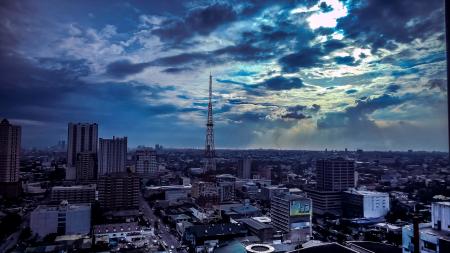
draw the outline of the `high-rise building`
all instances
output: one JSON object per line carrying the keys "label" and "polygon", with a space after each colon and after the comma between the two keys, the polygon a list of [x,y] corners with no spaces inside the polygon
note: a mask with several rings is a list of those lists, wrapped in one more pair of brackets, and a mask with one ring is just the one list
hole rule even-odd
{"label": "high-rise building", "polygon": [[82,152],[77,154],[76,165],[76,180],[80,182],[84,182],[96,179],[97,173],[97,154],[93,152]]}
{"label": "high-rise building", "polygon": [[90,233],[91,223],[91,204],[70,204],[66,201],[62,201],[60,205],[40,205],[31,213],[30,220],[30,228],[33,233],[38,235],[41,238],[47,236],[45,235],[56,233],[60,235],[65,235],[86,234]]}
{"label": "high-rise building", "polygon": [[125,165],[127,157],[127,137],[119,138],[113,137],[113,139],[104,139],[100,138],[99,144],[98,163],[99,163],[98,170],[98,175],[100,176],[105,175],[111,173],[119,173],[126,172],[126,167]]}
{"label": "high-rise building", "polygon": [[51,192],[51,201],[54,202],[60,203],[65,200],[71,203],[94,203],[96,199],[96,185],[95,184],[91,185],[86,185],[64,186],[56,186],[52,187]]}
{"label": "high-rise building", "polygon": [[133,210],[139,208],[139,193],[140,195],[139,186],[140,180],[138,176],[130,173],[114,173],[99,177],[97,188],[98,192],[98,197],[99,203],[101,208],[105,210]]}
{"label": "high-rise building", "polygon": [[136,173],[137,173],[142,176],[149,176],[149,177],[157,175],[158,169],[156,150],[146,149],[140,149],[142,150],[137,150],[135,156],[135,165]]}
{"label": "high-rise building", "polygon": [[251,172],[252,160],[249,158],[244,158],[240,160],[239,160],[238,164],[237,173],[238,178],[246,179],[250,179],[251,177]]}
{"label": "high-rise building", "polygon": [[211,206],[218,203],[219,201],[219,190],[215,182],[211,182],[200,181],[196,182],[192,185],[192,194],[191,194],[197,204],[201,206]]}
{"label": "high-rise building", "polygon": [[67,156],[67,166],[73,168],[76,164],[77,154],[82,152],[86,152],[97,153],[98,133],[98,125],[95,123],[68,123],[68,133]]}
{"label": "high-rise building", "polygon": [[354,160],[351,160],[339,157],[339,158],[320,159],[316,161],[317,188],[317,190],[330,191],[343,191],[355,187],[355,164]]}
{"label": "high-rise building", "polygon": [[273,225],[275,229],[283,233],[285,239],[297,242],[307,241],[312,235],[312,200],[303,196],[286,193],[288,194],[274,195],[271,200],[271,209],[270,213]]}
{"label": "high-rise building", "polygon": [[235,200],[235,185],[236,179],[234,176],[227,174],[223,174],[221,175],[217,175],[216,178],[217,188],[218,186],[219,201],[220,203],[231,202]]}
{"label": "high-rise building", "polygon": [[8,120],[5,119],[0,122],[0,195],[3,195],[7,197],[16,197],[19,192],[19,170],[20,164],[19,157],[20,159],[21,136],[21,127],[10,124]]}

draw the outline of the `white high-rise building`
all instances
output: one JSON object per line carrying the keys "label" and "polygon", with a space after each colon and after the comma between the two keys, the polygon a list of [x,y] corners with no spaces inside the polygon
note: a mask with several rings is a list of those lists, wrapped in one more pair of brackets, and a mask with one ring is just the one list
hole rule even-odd
{"label": "white high-rise building", "polygon": [[76,165],[77,154],[83,152],[97,153],[98,135],[98,125],[95,123],[68,123],[68,134],[67,157],[67,166],[73,169]]}
{"label": "white high-rise building", "polygon": [[127,137],[119,138],[113,137],[113,139],[104,139],[100,138],[99,144],[98,163],[99,163],[98,170],[98,175],[100,176],[112,173],[117,173],[126,172],[126,167],[125,165],[127,157]]}
{"label": "white high-rise building", "polygon": [[19,171],[20,161],[19,163],[21,140],[21,127],[19,126],[11,125],[7,119],[3,119],[0,124],[0,182],[5,183],[13,183],[18,182],[19,178]]}

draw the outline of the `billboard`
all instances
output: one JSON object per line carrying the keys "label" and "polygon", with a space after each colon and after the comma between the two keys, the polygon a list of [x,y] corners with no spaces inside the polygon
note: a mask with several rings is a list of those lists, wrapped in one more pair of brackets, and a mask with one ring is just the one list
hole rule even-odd
{"label": "billboard", "polygon": [[294,200],[290,202],[290,216],[306,216],[310,215],[311,211],[311,201],[308,199],[301,199],[299,200]]}

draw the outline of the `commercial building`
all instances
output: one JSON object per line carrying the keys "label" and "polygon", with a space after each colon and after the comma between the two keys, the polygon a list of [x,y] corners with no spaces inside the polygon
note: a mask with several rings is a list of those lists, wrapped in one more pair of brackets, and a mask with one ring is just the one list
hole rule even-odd
{"label": "commercial building", "polygon": [[270,242],[273,238],[273,229],[274,231],[273,225],[261,222],[255,219],[251,218],[243,218],[245,219],[241,219],[238,221],[246,225],[246,227],[251,235],[255,235],[256,236],[263,242]]}
{"label": "commercial building", "polygon": [[97,178],[97,153],[91,152],[82,152],[77,154],[76,163],[76,180],[79,182],[86,182],[91,181]]}
{"label": "commercial building", "polygon": [[343,191],[355,187],[355,164],[354,160],[345,159],[345,158],[338,157],[338,158],[319,159],[316,162],[317,190],[326,191]]}
{"label": "commercial building", "polygon": [[111,139],[104,139],[100,138],[99,143],[99,147],[98,160],[99,164],[98,175],[101,176],[112,173],[119,173],[126,172],[126,167],[125,165],[127,157],[127,137],[120,138],[114,137]]}
{"label": "commercial building", "polygon": [[384,217],[388,213],[390,209],[389,194],[387,193],[367,191],[357,190],[348,190],[343,193],[343,204],[342,202],[344,216],[348,218],[375,218]]}
{"label": "commercial building", "polygon": [[414,253],[414,240],[418,240],[419,252],[428,253],[437,253],[450,252],[450,202],[436,202],[432,204],[431,216],[432,214],[432,223],[425,223],[417,224],[417,228],[419,229],[418,237],[414,238],[414,225],[407,225],[402,228],[402,247],[403,253]]}
{"label": "commercial building", "polygon": [[155,150],[149,149],[141,149],[136,151],[135,158],[135,165],[136,173],[144,177],[152,177],[157,176],[158,170],[157,155]]}
{"label": "commercial building", "polygon": [[68,167],[75,167],[78,153],[85,152],[97,153],[98,135],[98,125],[95,123],[69,123],[68,126],[67,164]]}
{"label": "commercial building", "polygon": [[284,238],[293,241],[298,242],[307,241],[312,235],[312,225],[311,221],[312,217],[312,200],[300,195],[289,194],[273,195],[271,202],[271,208],[270,213],[273,225],[276,230],[280,231],[284,234]]}
{"label": "commercial building", "polygon": [[99,203],[101,208],[105,210],[124,210],[139,209],[139,193],[140,195],[139,187],[140,181],[139,177],[133,174],[129,173],[115,173],[113,174],[109,174],[105,176],[100,177],[97,187],[98,193],[98,197]]}
{"label": "commercial building", "polygon": [[61,201],[65,200],[71,203],[94,203],[96,199],[96,185],[77,185],[73,186],[58,186],[52,187],[51,192],[51,201],[60,203]]}
{"label": "commercial building", "polygon": [[342,192],[355,187],[355,162],[352,160],[340,157],[334,158],[320,159],[316,161],[316,178],[317,184],[315,189],[304,189],[308,197],[312,199],[313,203],[313,211],[315,215],[333,214],[338,216],[342,214]]}
{"label": "commercial building", "polygon": [[3,119],[0,124],[0,195],[13,198],[18,196],[19,192],[19,173],[20,161],[21,135],[21,127],[10,124],[8,120]]}
{"label": "commercial building", "polygon": [[31,213],[30,220],[30,225],[31,231],[39,237],[45,237],[46,235],[56,233],[60,235],[87,234],[90,232],[91,224],[91,204],[70,204],[66,201],[62,201],[60,205],[40,205]]}
{"label": "commercial building", "polygon": [[270,201],[274,195],[278,195],[289,192],[289,189],[285,187],[275,186],[265,186],[261,188],[261,199],[266,201]]}
{"label": "commercial building", "polygon": [[242,179],[249,179],[251,178],[251,174],[252,160],[249,158],[243,158],[238,161],[237,176]]}

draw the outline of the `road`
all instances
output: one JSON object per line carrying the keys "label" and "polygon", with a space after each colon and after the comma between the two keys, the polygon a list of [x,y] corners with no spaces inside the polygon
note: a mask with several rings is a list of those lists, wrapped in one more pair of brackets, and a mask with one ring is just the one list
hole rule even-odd
{"label": "road", "polygon": [[145,199],[141,196],[140,200],[141,210],[142,210],[144,214],[149,220],[159,222],[159,223],[158,235],[162,238],[160,240],[166,243],[168,246],[166,249],[168,252],[172,245],[175,248],[171,251],[173,252],[179,252],[175,249],[181,245],[178,239],[170,232],[170,228],[166,227],[163,223],[158,221],[161,220],[155,215],[153,211],[150,207]]}
{"label": "road", "polygon": [[29,226],[29,218],[30,214],[28,213],[22,218],[23,220],[18,230],[9,236],[0,246],[0,253],[2,253],[6,252],[11,249],[15,247],[18,241],[20,235],[23,229]]}

